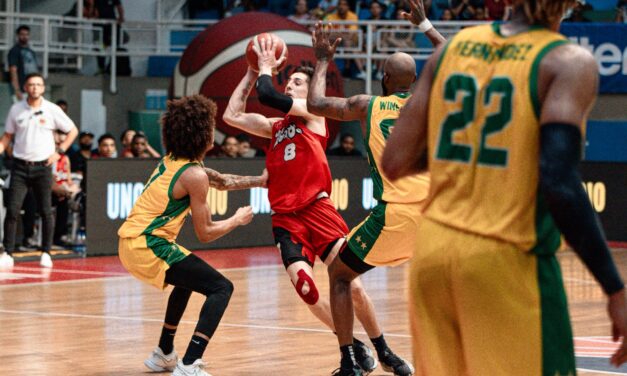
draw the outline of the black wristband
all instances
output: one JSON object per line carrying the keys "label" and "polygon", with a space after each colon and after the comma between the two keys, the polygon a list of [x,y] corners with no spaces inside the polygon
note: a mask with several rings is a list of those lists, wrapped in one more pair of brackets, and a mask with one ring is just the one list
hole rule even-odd
{"label": "black wristband", "polygon": [[578,126],[560,123],[549,123],[541,126],[540,135],[540,194],[544,195],[547,205],[555,223],[566,239],[608,295],[623,289],[624,285],[614,263],[603,232],[596,215],[584,190],[577,169],[581,157],[582,143],[582,137]]}
{"label": "black wristband", "polygon": [[61,147],[60,146],[56,148],[56,153],[61,154],[65,154],[66,150],[65,150]]}
{"label": "black wristband", "polygon": [[263,74],[259,76],[256,83],[259,101],[263,104],[281,111],[288,114],[293,104],[293,99],[286,95],[278,92],[273,85],[271,76]]}

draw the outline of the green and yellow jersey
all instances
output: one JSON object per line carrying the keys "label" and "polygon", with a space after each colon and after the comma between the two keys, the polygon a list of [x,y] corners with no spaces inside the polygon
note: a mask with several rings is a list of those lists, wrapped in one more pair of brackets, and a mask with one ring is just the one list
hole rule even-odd
{"label": "green and yellow jersey", "polygon": [[200,163],[183,159],[174,159],[170,156],[166,156],[161,161],[149,179],[143,191],[137,200],[130,214],[117,233],[120,238],[134,238],[144,235],[154,236],[171,242],[175,241],[190,209],[190,202],[189,195],[177,200],[173,196],[173,188],[180,175],[188,168]]}
{"label": "green and yellow jersey", "polygon": [[429,174],[425,173],[406,177],[393,183],[378,170],[386,143],[401,109],[410,97],[409,93],[396,93],[389,96],[373,96],[369,105],[366,126],[365,145],[367,152],[370,168],[371,177],[373,181],[373,197],[379,201],[394,203],[416,203],[425,199],[429,190]]}
{"label": "green and yellow jersey", "polygon": [[554,252],[560,244],[559,234],[538,192],[539,172],[539,126],[540,104],[538,96],[538,72],[541,59],[553,48],[567,42],[563,36],[543,28],[533,28],[526,32],[507,37],[501,35],[498,23],[464,29],[451,40],[442,54],[434,74],[428,115],[429,127],[428,135],[429,167],[431,171],[431,189],[424,215],[432,220],[460,230],[506,241],[523,250],[533,249],[537,252]]}

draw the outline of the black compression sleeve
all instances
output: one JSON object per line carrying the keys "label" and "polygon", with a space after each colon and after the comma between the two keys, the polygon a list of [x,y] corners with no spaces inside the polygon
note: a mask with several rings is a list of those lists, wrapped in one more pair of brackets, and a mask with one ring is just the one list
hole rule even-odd
{"label": "black compression sleeve", "polygon": [[276,90],[273,85],[271,76],[263,74],[259,76],[256,83],[259,101],[263,104],[281,111],[285,113],[289,112],[292,106],[293,102],[292,98],[277,91]]}
{"label": "black compression sleeve", "polygon": [[550,123],[542,125],[540,133],[540,190],[544,195],[550,211],[557,226],[564,235],[566,239],[608,295],[621,290],[624,286],[620,276],[613,261],[603,232],[583,187],[577,168],[581,155],[581,134],[577,126],[560,123]]}

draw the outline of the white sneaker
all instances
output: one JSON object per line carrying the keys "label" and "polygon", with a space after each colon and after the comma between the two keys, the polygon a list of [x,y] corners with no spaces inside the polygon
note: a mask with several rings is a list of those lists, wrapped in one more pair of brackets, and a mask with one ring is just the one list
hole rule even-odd
{"label": "white sneaker", "polygon": [[12,268],[14,265],[14,260],[12,256],[5,252],[3,252],[0,256],[0,269],[5,269]]}
{"label": "white sneaker", "polygon": [[144,361],[145,366],[152,370],[156,372],[173,371],[177,364],[178,357],[174,349],[170,354],[166,355],[163,352],[158,346],[152,352],[149,357],[149,358]]}
{"label": "white sneaker", "polygon": [[190,365],[184,365],[181,359],[178,361],[177,365],[172,374],[172,376],[211,376],[210,374],[204,371],[205,363],[201,359],[197,359],[194,363]]}
{"label": "white sneaker", "polygon": [[51,268],[53,267],[53,263],[50,254],[46,252],[43,252],[41,256],[40,262],[40,266],[44,267],[45,268]]}
{"label": "white sneaker", "polygon": [[362,80],[366,80],[367,75],[365,71],[360,71],[360,72],[356,74],[355,78],[358,79]]}

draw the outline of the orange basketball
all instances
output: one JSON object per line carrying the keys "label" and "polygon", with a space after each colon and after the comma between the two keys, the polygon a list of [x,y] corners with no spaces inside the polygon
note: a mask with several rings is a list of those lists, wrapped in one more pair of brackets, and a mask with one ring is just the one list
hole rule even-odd
{"label": "orange basketball", "polygon": [[252,38],[249,42],[246,49],[246,59],[248,64],[255,72],[259,72],[258,63],[258,57],[253,49],[253,45],[260,49],[260,40],[265,39],[273,38],[276,47],[275,52],[275,56],[277,60],[283,57],[287,58],[278,66],[274,72],[275,73],[282,69],[286,66],[288,53],[287,47],[283,39],[276,35],[271,33],[260,33]]}

